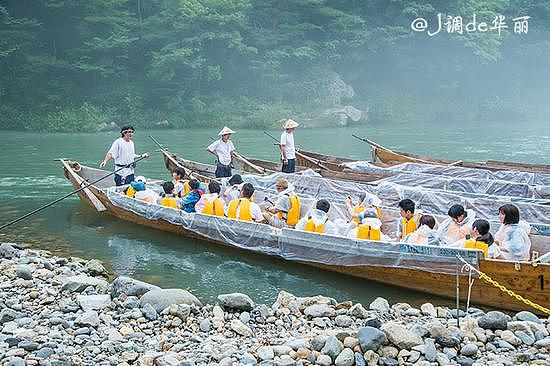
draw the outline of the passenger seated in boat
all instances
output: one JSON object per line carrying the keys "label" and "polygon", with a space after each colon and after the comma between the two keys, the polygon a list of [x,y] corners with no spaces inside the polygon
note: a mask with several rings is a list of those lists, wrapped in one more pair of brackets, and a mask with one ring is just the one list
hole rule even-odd
{"label": "passenger seated in boat", "polygon": [[449,217],[440,224],[438,230],[438,235],[443,246],[448,246],[462,239],[465,239],[466,235],[472,236],[471,228],[476,216],[474,211],[470,209],[465,210],[463,206],[459,204],[456,204],[451,206],[447,213]]}
{"label": "passenger seated in boat", "polygon": [[359,223],[364,217],[360,214],[369,208],[373,208],[376,210],[377,216],[380,220],[381,216],[381,201],[376,195],[366,192],[359,194],[359,200],[357,204],[353,206],[353,202],[351,196],[346,197],[346,205],[348,212],[352,217],[352,219],[355,223]]}
{"label": "passenger seated in boat", "polygon": [[275,200],[274,198],[275,203],[266,208],[264,215],[265,220],[271,225],[278,228],[289,227],[294,228],[300,217],[300,201],[298,196],[294,192],[294,186],[285,179],[278,179],[275,186],[277,193]]}
{"label": "passenger seated in boat", "polygon": [[203,192],[200,188],[200,184],[198,180],[192,178],[188,183],[191,191],[181,199],[181,206],[184,211],[191,213],[196,212],[195,208],[195,204],[199,201]]}
{"label": "passenger seated in boat", "polygon": [[174,189],[174,184],[170,181],[168,181],[163,183],[162,187],[164,192],[159,197],[157,202],[159,205],[174,208],[181,208],[181,199],[173,193]]}
{"label": "passenger seated in boat", "polygon": [[148,188],[147,189],[146,180],[144,176],[138,176],[134,181],[130,183],[130,185],[125,192],[127,196],[132,197],[139,200],[145,201],[151,203],[155,203],[159,195],[154,191]]}
{"label": "passenger seated in boat", "polygon": [[242,176],[238,174],[234,174],[230,179],[226,181],[227,185],[221,190],[223,191],[222,196],[226,204],[229,204],[232,200],[240,198],[241,191],[243,184]]}
{"label": "passenger seated in boat", "polygon": [[476,219],[472,225],[472,237],[466,236],[466,238],[462,239],[451,245],[451,246],[461,248],[483,250],[485,258],[493,258],[506,259],[501,254],[497,244],[494,243],[494,239],[490,231],[490,223],[484,219]]}
{"label": "passenger seated in boat", "polygon": [[328,212],[330,208],[330,203],[326,199],[322,199],[317,201],[316,208],[311,211],[308,215],[300,219],[296,225],[297,230],[312,232],[329,234],[334,235],[338,235],[338,230],[336,226],[333,222],[328,219]]}
{"label": "passenger seated in boat", "polygon": [[417,229],[417,223],[419,219],[415,214],[415,203],[410,199],[403,199],[397,204],[400,209],[401,220],[399,221],[398,228],[396,236],[396,241],[403,241],[407,235],[413,232]]}
{"label": "passenger seated in boat", "polygon": [[208,185],[207,193],[203,194],[200,199],[195,205],[195,212],[209,215],[220,216],[224,216],[225,212],[225,206],[223,200],[219,198],[220,188],[220,184],[215,181],[211,181]]}
{"label": "passenger seated in boat", "polygon": [[524,221],[520,221],[519,209],[514,204],[505,204],[499,208],[499,219],[502,224],[501,226],[495,235],[495,243],[497,244],[503,259],[515,261],[524,260],[529,260],[530,258],[531,241],[528,235],[530,231],[530,225]]}
{"label": "passenger seated in boat", "polygon": [[359,213],[361,219],[361,223],[357,224],[354,220],[352,223],[352,227],[347,234],[348,237],[369,240],[390,240],[386,235],[382,234],[381,229],[382,223],[378,217],[378,211],[374,208],[367,208]]}
{"label": "passenger seated in boat", "polygon": [[256,203],[252,202],[252,197],[254,193],[254,189],[253,185],[249,183],[245,183],[242,187],[240,195],[240,198],[231,200],[226,210],[226,216],[229,218],[237,219],[245,221],[263,222],[264,220],[260,207]]}
{"label": "passenger seated in boat", "polygon": [[404,241],[407,243],[414,244],[429,245],[440,246],[440,241],[437,232],[434,228],[436,224],[436,221],[434,217],[430,215],[422,215],[419,220],[418,225],[418,229],[411,233],[406,236]]}
{"label": "passenger seated in boat", "polygon": [[188,194],[191,190],[189,186],[188,181],[184,180],[185,175],[185,171],[182,167],[177,167],[173,170],[172,175],[173,179],[172,182],[174,185],[174,194],[178,195],[180,198]]}

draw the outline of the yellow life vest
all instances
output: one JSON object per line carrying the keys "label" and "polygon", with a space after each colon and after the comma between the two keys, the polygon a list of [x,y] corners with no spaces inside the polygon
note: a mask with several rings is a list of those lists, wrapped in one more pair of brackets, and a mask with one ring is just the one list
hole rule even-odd
{"label": "yellow life vest", "polygon": [[380,229],[375,229],[368,225],[362,224],[358,225],[357,238],[361,239],[374,240],[380,240],[381,236],[381,232]]}
{"label": "yellow life vest", "polygon": [[230,202],[228,210],[227,217],[235,219],[237,217],[236,213],[238,208],[240,207],[238,220],[246,221],[252,221],[252,218],[250,209],[250,205],[251,201],[245,198],[241,198],[239,199],[235,199]]}
{"label": "yellow life vest", "polygon": [[205,199],[205,205],[202,213],[208,215],[220,216],[224,216],[223,204],[220,198],[216,197],[213,201],[208,200],[210,199]]}
{"label": "yellow life vest", "polygon": [[136,193],[135,189],[130,185],[126,190],[125,195],[126,193],[126,196],[133,198],[135,197],[135,193]]}
{"label": "yellow life vest", "polygon": [[[298,196],[294,195],[288,195],[290,202],[290,208],[287,214],[287,217],[286,222],[288,226],[295,226],[299,220],[300,216],[300,201]],[[282,220],[283,216],[282,218],[283,213],[282,212],[278,212],[278,217]]]}
{"label": "yellow life vest", "polygon": [[367,209],[365,208],[375,208],[377,213],[377,217],[380,218],[381,216],[381,208],[379,207],[370,205],[366,207],[361,205],[357,205],[353,207],[354,218],[353,216],[352,220],[355,222],[359,224],[359,218],[355,216]]}
{"label": "yellow life vest", "polygon": [[163,196],[161,200],[161,206],[164,206],[168,207],[177,208],[177,204],[176,197],[173,195],[163,195]]}
{"label": "yellow life vest", "polygon": [[413,232],[417,229],[417,224],[416,219],[414,216],[409,220],[408,221],[405,217],[401,218],[401,229],[402,231],[401,236],[401,240],[404,240],[405,236]]}
{"label": "yellow life vest", "polygon": [[183,191],[181,192],[181,196],[183,197],[187,195],[191,190],[191,188],[188,182],[189,181],[185,181],[183,185]]}
{"label": "yellow life vest", "polygon": [[318,226],[315,225],[314,221],[310,218],[307,222],[305,227],[305,231],[312,232],[320,233],[324,233],[324,224],[322,224]]}
{"label": "yellow life vest", "polygon": [[489,246],[485,242],[477,241],[473,239],[469,239],[465,241],[465,245],[464,248],[469,249],[475,249],[482,250],[484,253],[485,258],[488,258],[488,248]]}

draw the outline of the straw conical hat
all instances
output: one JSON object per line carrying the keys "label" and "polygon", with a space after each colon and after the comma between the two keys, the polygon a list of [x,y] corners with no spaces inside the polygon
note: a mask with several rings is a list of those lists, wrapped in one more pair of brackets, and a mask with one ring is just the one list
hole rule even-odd
{"label": "straw conical hat", "polygon": [[222,127],[224,128],[217,134],[220,136],[228,134],[232,134],[236,132],[232,130],[226,126]]}
{"label": "straw conical hat", "polygon": [[299,123],[291,119],[289,119],[285,121],[282,127],[285,129],[295,128],[299,126]]}

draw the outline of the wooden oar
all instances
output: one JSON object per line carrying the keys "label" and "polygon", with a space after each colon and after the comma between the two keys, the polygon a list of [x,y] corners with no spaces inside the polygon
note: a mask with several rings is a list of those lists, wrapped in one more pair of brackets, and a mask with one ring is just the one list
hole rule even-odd
{"label": "wooden oar", "polygon": [[[299,149],[295,149],[295,154],[298,156],[314,165],[315,165],[325,170],[331,170],[330,168],[323,164],[322,164],[320,160],[312,158],[300,152]],[[280,143],[276,138],[266,131],[263,131],[266,135],[273,139],[277,143],[274,145],[280,146]]]}

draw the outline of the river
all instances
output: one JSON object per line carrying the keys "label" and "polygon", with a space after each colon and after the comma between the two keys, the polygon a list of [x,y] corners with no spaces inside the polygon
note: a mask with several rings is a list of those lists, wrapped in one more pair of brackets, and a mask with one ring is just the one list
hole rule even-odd
{"label": "river", "polygon": [[[167,288],[175,287],[188,289],[202,300],[212,302],[219,293],[245,292],[258,302],[271,302],[281,289],[300,295],[324,294],[340,300],[352,300],[367,304],[379,295],[385,297],[391,302],[406,302],[417,304],[427,301],[448,305],[450,301],[419,293],[374,283],[257,255],[252,255],[124,222],[106,215],[100,215],[73,196],[1,232],[0,240],[32,245],[61,255],[101,259],[113,275],[128,275]],[[380,124],[372,123],[360,127],[305,129],[296,129],[296,145],[304,149],[360,159],[370,159],[370,151],[367,145],[351,137],[352,133],[368,137],[393,149],[452,159],[480,161],[490,159],[543,163],[550,161],[550,139],[546,123],[467,123]],[[10,132],[2,131],[2,157],[0,161],[0,224],[51,201],[71,191],[71,187],[63,175],[57,158],[64,157],[89,165],[97,165],[118,133],[112,132],[85,134]],[[154,151],[156,147],[147,136],[152,135],[174,152],[189,159],[211,163],[213,159],[204,149],[218,130],[208,129],[137,131],[134,138],[137,152]],[[270,139],[259,130],[238,130],[234,137],[235,146],[242,154],[274,160],[279,156]],[[154,154],[138,166],[137,173],[148,177],[169,178],[159,153]],[[281,131],[275,130],[271,133],[278,136]]]}

